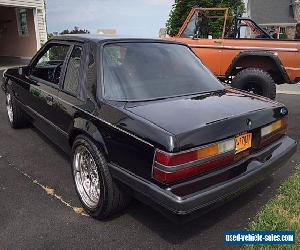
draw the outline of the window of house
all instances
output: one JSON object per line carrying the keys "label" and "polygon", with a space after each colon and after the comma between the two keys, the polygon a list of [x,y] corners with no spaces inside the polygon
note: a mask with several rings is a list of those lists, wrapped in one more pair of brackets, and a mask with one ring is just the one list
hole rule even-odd
{"label": "window of house", "polygon": [[287,39],[286,31],[286,27],[279,27],[279,39]]}
{"label": "window of house", "polygon": [[27,13],[27,9],[25,8],[17,8],[16,10],[17,20],[18,30],[19,36],[28,36],[28,30]]}
{"label": "window of house", "polygon": [[79,81],[79,69],[81,60],[82,48],[78,46],[75,46],[70,56],[70,57],[66,71],[65,79],[64,84],[64,90],[72,94],[76,95]]}
{"label": "window of house", "polygon": [[62,67],[66,58],[68,52],[70,47],[69,45],[59,44],[51,44],[45,51],[41,52],[41,53],[37,62],[33,68],[32,69],[32,74],[33,76],[48,82],[58,85],[60,80]]}

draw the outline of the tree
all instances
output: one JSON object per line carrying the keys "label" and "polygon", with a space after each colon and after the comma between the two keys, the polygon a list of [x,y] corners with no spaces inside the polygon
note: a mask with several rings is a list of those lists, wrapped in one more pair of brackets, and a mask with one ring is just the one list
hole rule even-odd
{"label": "tree", "polygon": [[79,27],[75,26],[73,30],[67,30],[69,29],[64,30],[60,33],[61,35],[66,34],[89,34],[90,32],[88,30],[84,29],[80,29]]}
{"label": "tree", "polygon": [[61,35],[68,34],[87,34],[91,33],[89,31],[85,29],[80,29],[79,27],[75,27],[73,28],[75,29],[71,30],[66,29],[59,33],[57,32],[52,33],[48,33],[48,40],[51,39],[59,34]]}
{"label": "tree", "polygon": [[[175,0],[175,2],[172,7],[169,18],[166,24],[167,28],[167,31],[170,36],[175,36],[178,32],[180,28],[183,24],[187,16],[192,8],[196,6],[201,7],[227,7],[230,9],[230,13],[231,15],[236,14],[238,10],[239,12],[244,10],[244,5],[243,0]],[[220,23],[220,20],[215,21]]]}

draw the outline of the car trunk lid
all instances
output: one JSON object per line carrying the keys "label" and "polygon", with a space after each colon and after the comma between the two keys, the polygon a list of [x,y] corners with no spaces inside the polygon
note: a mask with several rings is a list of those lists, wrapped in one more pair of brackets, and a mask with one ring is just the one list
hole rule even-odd
{"label": "car trunk lid", "polygon": [[277,119],[276,114],[282,106],[278,103],[262,97],[258,97],[232,89],[228,89],[221,92],[177,98],[172,98],[163,100],[146,102],[129,103],[125,106],[127,110],[149,121],[173,134],[176,138],[173,150],[178,151],[184,150],[224,139],[244,132],[253,130]]}

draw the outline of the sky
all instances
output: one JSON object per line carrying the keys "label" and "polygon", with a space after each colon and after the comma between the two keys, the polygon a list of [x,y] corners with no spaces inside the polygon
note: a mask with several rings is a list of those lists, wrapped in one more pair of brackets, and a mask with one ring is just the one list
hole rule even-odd
{"label": "sky", "polygon": [[77,26],[83,29],[87,29],[92,33],[96,33],[96,29],[105,29],[112,28],[116,29],[118,34],[134,36],[151,37],[157,37],[160,28],[165,26],[166,21],[168,18],[174,0],[46,0],[46,10],[47,26],[48,32],[60,32],[66,29],[71,29]]}

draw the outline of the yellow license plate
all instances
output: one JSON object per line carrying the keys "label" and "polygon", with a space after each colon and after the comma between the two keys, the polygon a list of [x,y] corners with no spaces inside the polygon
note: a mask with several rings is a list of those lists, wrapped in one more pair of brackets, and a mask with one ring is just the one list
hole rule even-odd
{"label": "yellow license plate", "polygon": [[236,137],[236,153],[239,153],[244,151],[252,147],[252,133],[245,133],[247,134],[243,134]]}

